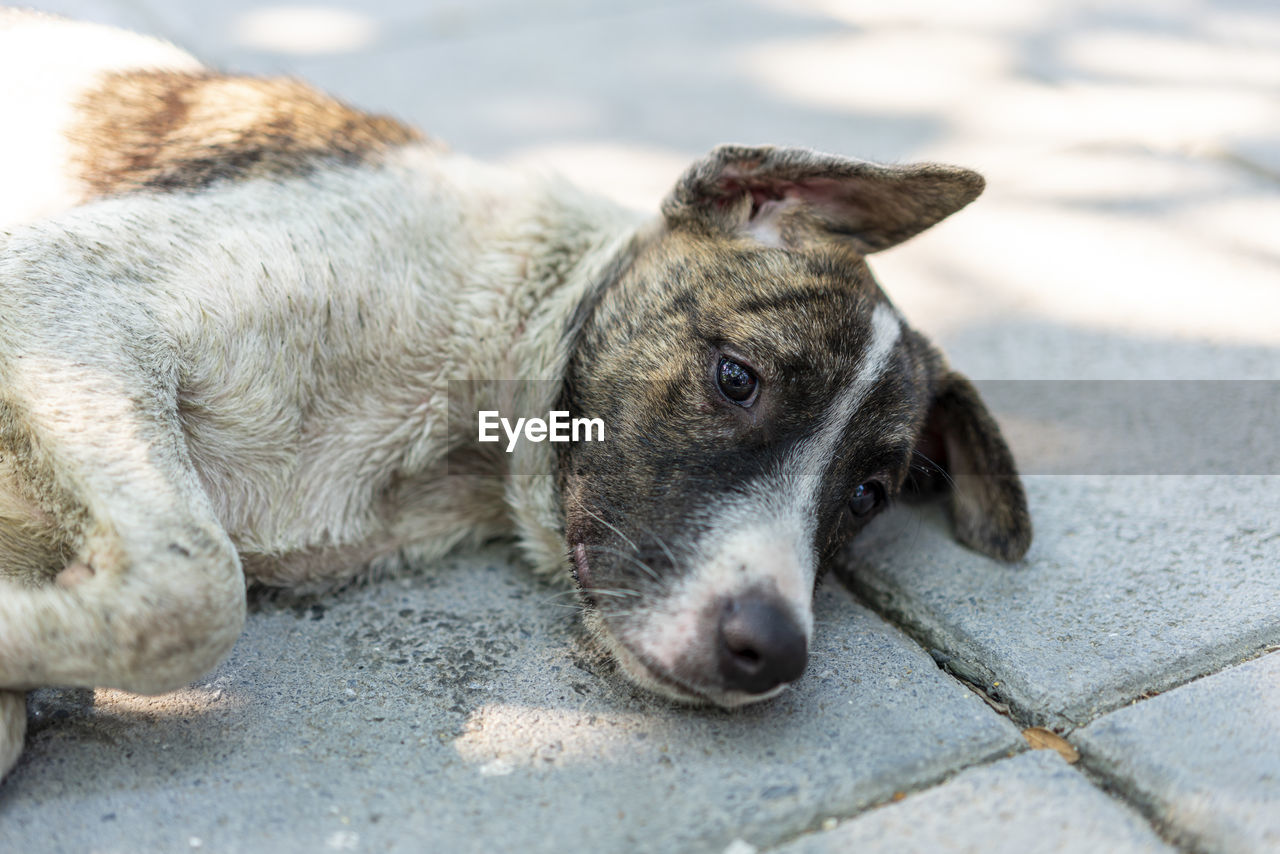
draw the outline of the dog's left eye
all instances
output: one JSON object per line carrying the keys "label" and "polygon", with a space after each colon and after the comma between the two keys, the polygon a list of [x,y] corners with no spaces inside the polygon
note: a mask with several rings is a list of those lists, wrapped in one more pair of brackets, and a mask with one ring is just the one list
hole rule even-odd
{"label": "dog's left eye", "polygon": [[858,485],[855,489],[849,503],[850,509],[855,517],[864,517],[870,515],[884,503],[885,493],[883,488],[878,482],[870,481]]}
{"label": "dog's left eye", "polygon": [[759,383],[753,372],[744,366],[726,357],[721,357],[717,367],[717,383],[722,393],[731,401],[743,406],[748,406],[753,402],[757,392]]}

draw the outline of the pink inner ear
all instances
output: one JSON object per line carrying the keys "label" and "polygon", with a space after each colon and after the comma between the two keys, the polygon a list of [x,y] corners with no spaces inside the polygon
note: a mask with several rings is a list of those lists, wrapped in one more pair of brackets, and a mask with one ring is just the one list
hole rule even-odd
{"label": "pink inner ear", "polygon": [[847,186],[842,198],[840,181],[829,179],[812,179],[804,181],[772,180],[763,180],[739,174],[722,176],[718,183],[719,194],[715,204],[722,210],[728,208],[744,193],[750,192],[752,205],[749,219],[755,219],[766,203],[798,198],[802,203],[828,209],[852,208]]}
{"label": "pink inner ear", "polygon": [[749,192],[752,198],[751,218],[755,217],[761,205],[768,201],[779,199],[783,197],[778,184],[748,180],[741,176],[724,176],[718,182],[718,192],[715,202],[717,208],[723,210],[735,204],[742,195]]}
{"label": "pink inner ear", "polygon": [[760,212],[763,205],[769,202],[773,202],[783,197],[770,192],[772,188],[756,187],[751,188],[752,202],[752,206],[749,219],[754,219]]}

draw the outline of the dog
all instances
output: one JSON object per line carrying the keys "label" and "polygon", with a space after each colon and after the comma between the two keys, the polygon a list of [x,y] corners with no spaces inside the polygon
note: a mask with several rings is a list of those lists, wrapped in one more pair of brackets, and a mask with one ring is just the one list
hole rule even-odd
{"label": "dog", "polygon": [[[633,683],[677,701],[730,707],[774,697],[806,669],[814,585],[839,548],[910,485],[945,488],[957,539],[994,559],[1019,560],[1033,532],[1011,452],[973,386],[900,314],[871,275],[865,256],[902,242],[969,204],[985,186],[974,171],[932,164],[882,165],[804,149],[725,145],[689,166],[654,217],[639,216],[556,179],[475,162],[393,119],[359,112],[294,80],[224,76],[158,39],[35,13],[0,12],[5,157],[0,162],[0,674],[0,774],[17,761],[25,726],[23,691],[45,686],[103,686],[156,694],[196,680],[229,652],[245,621],[246,584],[313,587],[422,562],[497,537],[515,538],[532,569],[575,583],[591,633]],[[556,412],[602,424],[605,440],[481,442],[473,427],[481,411],[516,418]]]}

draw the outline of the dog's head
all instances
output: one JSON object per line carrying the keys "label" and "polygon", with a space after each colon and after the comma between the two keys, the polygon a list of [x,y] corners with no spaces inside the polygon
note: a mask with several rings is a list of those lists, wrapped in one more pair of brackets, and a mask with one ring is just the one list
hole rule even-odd
{"label": "dog's head", "polygon": [[583,323],[568,375],[566,406],[574,415],[604,419],[607,441],[560,445],[567,546],[592,626],[632,680],[667,696],[731,706],[770,697],[803,673],[812,626],[811,599],[823,563],[914,479],[941,477],[947,484],[957,538],[983,553],[1007,560],[1021,558],[1032,538],[1024,494],[1006,443],[971,385],[919,334],[910,329],[872,277],[864,256],[905,240],[966,205],[982,192],[982,177],[967,170],[932,165],[882,166],[799,149],[724,147],[689,168],[663,206],[662,225],[639,246],[632,263],[603,290]]}

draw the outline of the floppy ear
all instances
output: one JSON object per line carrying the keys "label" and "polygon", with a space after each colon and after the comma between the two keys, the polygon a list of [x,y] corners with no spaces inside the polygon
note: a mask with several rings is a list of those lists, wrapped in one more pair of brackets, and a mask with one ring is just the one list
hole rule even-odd
{"label": "floppy ear", "polygon": [[1020,560],[1032,541],[1032,528],[1024,490],[1011,453],[996,423],[970,381],[955,371],[945,370],[936,383],[932,404],[919,445],[920,452],[942,468],[951,491],[949,499],[955,534],[959,541],[984,554],[1007,561]]}
{"label": "floppy ear", "polygon": [[670,226],[741,235],[778,248],[801,248],[819,241],[843,240],[865,254],[881,250],[908,239],[968,204],[982,192],[985,182],[979,174],[962,168],[930,164],[899,166],[882,165],[799,148],[753,147],[727,145],[718,147],[687,170],[663,204],[662,212]]}

